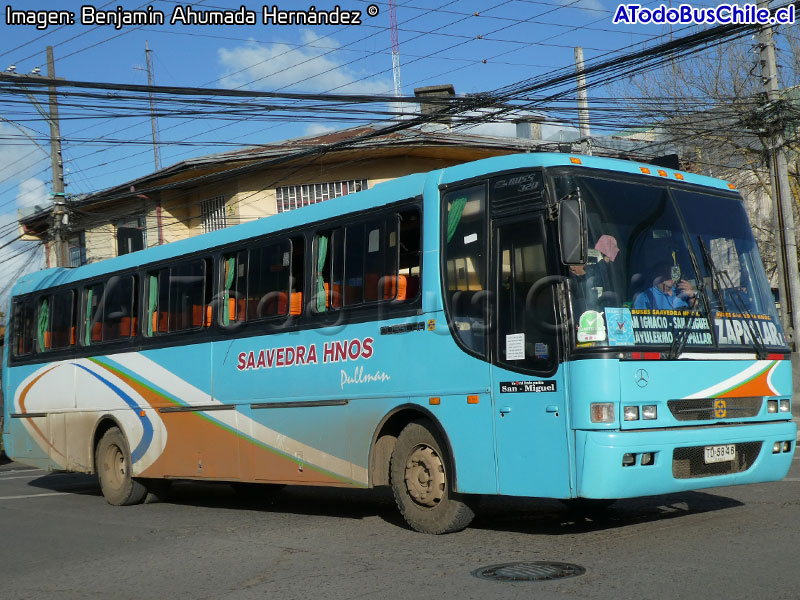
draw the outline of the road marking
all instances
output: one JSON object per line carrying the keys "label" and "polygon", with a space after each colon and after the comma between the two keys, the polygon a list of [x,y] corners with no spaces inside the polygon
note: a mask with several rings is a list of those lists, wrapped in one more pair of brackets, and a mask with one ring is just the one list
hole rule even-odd
{"label": "road marking", "polygon": [[53,492],[51,493],[46,493],[34,494],[11,496],[6,496],[0,497],[0,500],[4,500],[21,499],[37,497],[50,496],[54,496],[67,495],[75,492]]}

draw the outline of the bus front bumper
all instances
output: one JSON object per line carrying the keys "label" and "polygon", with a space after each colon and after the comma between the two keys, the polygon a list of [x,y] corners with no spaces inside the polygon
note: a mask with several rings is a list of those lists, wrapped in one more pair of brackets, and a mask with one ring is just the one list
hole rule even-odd
{"label": "bus front bumper", "polygon": [[[781,480],[788,473],[794,453],[798,427],[791,421],[776,422],[730,426],[628,431],[576,431],[577,496],[588,498],[625,498],[669,493],[715,487]],[[708,451],[728,457],[731,444],[735,446],[735,455],[733,459],[708,462],[705,448],[713,446],[718,448]],[[780,443],[780,452],[772,453],[775,442]],[[790,451],[784,451],[784,442],[790,442]]]}

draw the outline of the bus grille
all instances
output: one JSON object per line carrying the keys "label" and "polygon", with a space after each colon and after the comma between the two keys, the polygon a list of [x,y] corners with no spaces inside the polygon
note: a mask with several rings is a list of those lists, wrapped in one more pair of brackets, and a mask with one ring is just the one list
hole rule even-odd
{"label": "bus grille", "polygon": [[673,450],[673,461],[672,466],[673,476],[678,479],[698,478],[744,472],[750,468],[760,453],[762,442],[756,442],[736,443],[736,459],[729,461],[706,464],[704,460],[704,446],[677,448]]}
{"label": "bus grille", "polygon": [[[677,421],[691,421],[714,420],[721,418],[736,418],[756,416],[760,412],[764,397],[737,397],[721,399],[713,398],[706,398],[671,400],[667,402],[669,409]],[[716,404],[718,400],[724,400],[725,406],[725,417],[718,417],[716,413]]]}

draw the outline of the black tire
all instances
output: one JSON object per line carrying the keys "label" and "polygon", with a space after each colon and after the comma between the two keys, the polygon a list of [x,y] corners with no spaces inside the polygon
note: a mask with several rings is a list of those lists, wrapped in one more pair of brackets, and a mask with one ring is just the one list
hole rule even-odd
{"label": "black tire", "polygon": [[453,492],[449,458],[446,452],[446,447],[437,434],[421,420],[409,424],[401,431],[392,454],[390,465],[391,485],[396,503],[405,521],[415,530],[424,533],[441,534],[459,531],[467,527],[474,517],[474,512],[465,496]]}
{"label": "black tire", "polygon": [[109,504],[118,506],[138,504],[144,501],[147,494],[147,488],[139,481],[131,477],[131,459],[129,447],[126,438],[118,428],[114,427],[105,432],[98,444],[95,451],[95,465],[103,495]]}

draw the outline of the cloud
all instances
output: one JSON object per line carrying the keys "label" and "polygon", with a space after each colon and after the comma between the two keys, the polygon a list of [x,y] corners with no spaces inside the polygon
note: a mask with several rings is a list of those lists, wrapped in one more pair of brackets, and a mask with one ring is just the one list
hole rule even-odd
{"label": "cloud", "polygon": [[605,11],[607,10],[600,0],[578,0],[576,4],[573,0],[559,0],[559,2],[565,6],[569,6],[594,12],[599,11]]}
{"label": "cloud", "polygon": [[306,128],[305,135],[310,136],[315,136],[320,135],[331,132],[337,129],[334,127],[318,123],[311,123]]}
{"label": "cloud", "polygon": [[253,41],[231,48],[219,48],[218,59],[224,71],[222,82],[225,87],[238,88],[276,90],[282,88],[298,91],[367,94],[383,94],[394,88],[391,79],[375,79],[366,72],[347,66],[336,51],[341,45],[330,37],[321,37],[309,30],[301,30],[301,46],[279,43],[264,46]]}
{"label": "cloud", "polygon": [[[42,160],[47,158],[47,154],[32,141],[23,135],[20,130],[6,123],[0,122],[0,181],[4,182],[10,180],[21,178],[30,173]],[[36,135],[32,131],[30,135]]]}
{"label": "cloud", "polygon": [[51,203],[51,199],[44,182],[36,178],[30,178],[21,182],[18,188],[16,199],[17,206],[20,208],[26,207],[41,206],[47,205]]}

